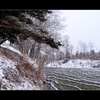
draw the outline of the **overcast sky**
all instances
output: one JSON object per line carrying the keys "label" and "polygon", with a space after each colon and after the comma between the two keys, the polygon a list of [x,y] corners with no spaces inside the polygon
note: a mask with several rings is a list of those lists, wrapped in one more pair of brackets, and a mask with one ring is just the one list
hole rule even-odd
{"label": "overcast sky", "polygon": [[89,42],[93,42],[96,48],[98,48],[100,51],[100,10],[62,10],[63,14],[61,15],[66,18],[65,22],[67,25],[66,29],[60,34],[67,35],[69,36],[69,39],[72,45],[76,46],[78,45],[78,41],[82,41],[87,43],[88,44]]}

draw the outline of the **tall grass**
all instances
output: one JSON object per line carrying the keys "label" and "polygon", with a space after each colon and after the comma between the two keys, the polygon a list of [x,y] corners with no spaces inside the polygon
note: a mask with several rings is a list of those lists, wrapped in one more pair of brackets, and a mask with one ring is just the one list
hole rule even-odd
{"label": "tall grass", "polygon": [[[34,63],[33,65],[27,61],[24,57],[25,57],[23,54],[23,56],[16,54],[18,53],[14,53],[13,57],[6,51],[6,48],[2,49],[4,48],[0,48],[0,53],[1,57],[2,55],[6,57],[6,58],[11,60],[17,62],[16,65],[16,69],[11,69],[13,68],[9,67],[3,69],[4,73],[4,78],[10,82],[21,83],[21,78],[28,79],[28,81],[29,81],[33,84],[40,86],[42,87],[40,88],[46,89],[46,85],[44,84],[44,80],[46,80],[45,69],[44,62],[45,64],[45,57],[44,59],[41,55],[37,60],[36,58],[36,63],[38,67],[36,68],[34,67]],[[18,57],[19,61],[13,58],[15,55],[16,56],[18,55],[19,59]],[[0,88],[3,87],[2,84],[2,79],[0,82]],[[12,52],[14,51],[11,51],[10,53]]]}

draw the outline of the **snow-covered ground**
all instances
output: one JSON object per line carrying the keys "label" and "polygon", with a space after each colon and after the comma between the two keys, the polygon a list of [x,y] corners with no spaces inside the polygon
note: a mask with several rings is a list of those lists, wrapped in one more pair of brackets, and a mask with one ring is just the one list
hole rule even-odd
{"label": "snow-covered ground", "polygon": [[6,48],[20,55],[21,56],[23,56],[32,66],[33,64],[35,68],[38,68],[37,64],[35,63],[36,61],[34,59],[34,61],[27,56],[28,55],[23,55],[20,51],[10,46],[10,45],[9,41],[4,42],[2,45],[1,43],[1,47]]}
{"label": "snow-covered ground", "polygon": [[62,60],[58,61],[50,62],[52,63],[47,64],[47,67],[51,67],[60,68],[93,68],[93,66],[96,66],[100,64],[100,60],[92,60],[94,61],[88,60],[84,60],[77,59],[73,60],[70,60],[66,63],[62,63],[63,61]]}
{"label": "snow-covered ground", "polygon": [[12,51],[13,51],[19,54],[20,55],[22,55],[22,53],[14,48],[10,46],[10,45],[9,41],[5,41],[2,45],[1,43],[1,47],[3,47],[11,50]]}
{"label": "snow-covered ground", "polygon": [[[18,69],[17,66],[18,62],[11,59],[2,53],[1,49],[0,52],[0,90],[39,90],[43,89],[43,88],[36,84],[30,79],[26,77],[23,77],[19,74],[21,74]],[[37,67],[36,63],[29,58],[24,55],[21,55],[23,54],[9,45],[9,42],[6,42],[2,44],[0,49],[2,48],[6,48],[11,50],[12,51],[16,53],[20,56],[23,56],[29,64],[34,65],[34,67]],[[34,79],[34,81],[38,81],[36,80]],[[15,56],[17,56],[16,54]],[[41,83],[41,80],[40,81]]]}

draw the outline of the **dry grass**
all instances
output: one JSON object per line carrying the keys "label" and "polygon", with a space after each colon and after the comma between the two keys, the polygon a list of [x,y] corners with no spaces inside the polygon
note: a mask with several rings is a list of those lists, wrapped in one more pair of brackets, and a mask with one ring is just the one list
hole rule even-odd
{"label": "dry grass", "polygon": [[[19,63],[16,68],[17,68],[19,72],[22,77],[26,77],[33,81],[34,83],[39,85],[44,83],[43,82],[45,79],[46,81],[45,72],[46,72],[44,64],[45,61],[46,60],[41,58],[40,60],[40,58],[36,60],[36,65],[37,63],[38,68],[35,68],[34,65],[29,64],[29,63],[22,60],[20,61],[23,61]],[[42,83],[40,82],[38,81],[42,81]]]}
{"label": "dry grass", "polygon": [[14,69],[10,68],[12,67],[6,67],[8,68],[4,68],[3,71],[3,72],[5,79],[10,80],[8,81],[15,83],[13,82],[17,83],[21,83],[21,78],[18,71]]}
{"label": "dry grass", "polygon": [[[5,79],[9,80],[9,82],[21,83],[21,78],[26,78],[33,83],[37,85],[39,85],[43,84],[43,80],[47,79],[45,77],[45,67],[44,65],[45,59],[41,57],[40,58],[36,60],[36,65],[37,63],[38,68],[35,68],[33,64],[32,66],[24,57],[25,56],[20,56],[20,55],[18,56],[20,60],[21,61],[16,61],[17,60],[12,58],[14,57],[10,57],[12,56],[7,52],[5,48],[1,49],[3,48],[0,48],[0,54],[7,57],[9,59],[13,61],[15,61],[17,62],[16,68],[18,69],[13,69],[10,67],[5,68],[3,71],[4,72],[3,74],[5,75]],[[0,89],[2,84],[2,82],[1,80],[0,83]],[[45,88],[45,87],[46,86],[42,87]]]}
{"label": "dry grass", "polygon": [[34,82],[35,85],[36,83],[35,79],[36,80],[37,79],[36,72],[35,68],[28,63],[22,63],[18,65],[17,65],[16,69],[17,68],[19,72],[21,77],[25,77],[29,79]]}
{"label": "dry grass", "polygon": [[46,70],[44,69],[46,68],[44,64],[46,60],[46,58],[41,56],[40,58],[36,60],[36,64],[38,65],[38,69],[37,73],[39,73],[37,75],[39,79],[44,80],[46,80],[45,77]]}
{"label": "dry grass", "polygon": [[42,80],[42,83],[38,85],[40,85],[43,89],[43,90],[47,90],[47,85],[45,81],[46,81],[46,68],[44,64],[45,64],[46,58],[41,56],[42,57],[39,57],[36,61],[37,66],[38,64],[38,68],[36,74],[38,79]]}

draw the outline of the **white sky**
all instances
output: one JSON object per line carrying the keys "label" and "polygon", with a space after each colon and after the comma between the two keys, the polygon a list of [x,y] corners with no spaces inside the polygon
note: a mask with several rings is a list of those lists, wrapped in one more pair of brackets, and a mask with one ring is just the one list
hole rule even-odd
{"label": "white sky", "polygon": [[82,41],[86,43],[87,45],[90,42],[94,43],[94,46],[100,50],[100,10],[62,10],[62,12],[63,12],[61,16],[64,16],[62,17],[66,18],[65,23],[67,24],[66,29],[67,30],[65,30],[60,34],[67,35],[69,36],[70,43],[75,47],[78,45],[78,41]]}

